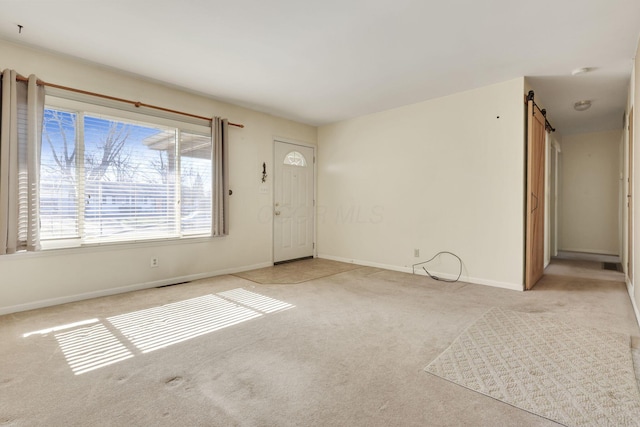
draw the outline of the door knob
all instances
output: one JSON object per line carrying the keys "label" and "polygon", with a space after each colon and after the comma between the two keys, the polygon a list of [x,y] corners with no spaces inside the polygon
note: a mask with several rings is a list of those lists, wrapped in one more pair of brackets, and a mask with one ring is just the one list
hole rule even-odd
{"label": "door knob", "polygon": [[280,215],[281,212],[279,211],[275,211],[274,214],[276,215]]}

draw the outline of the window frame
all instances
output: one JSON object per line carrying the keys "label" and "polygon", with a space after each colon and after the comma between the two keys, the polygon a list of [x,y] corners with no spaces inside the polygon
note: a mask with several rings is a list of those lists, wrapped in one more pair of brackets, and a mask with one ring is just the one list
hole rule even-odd
{"label": "window frame", "polygon": [[[212,138],[211,122],[203,119],[185,117],[180,115],[93,97],[89,95],[71,93],[54,90],[45,93],[45,109],[52,109],[77,114],[75,142],[76,156],[75,170],[77,186],[76,207],[78,215],[78,237],[53,239],[41,239],[42,250],[120,245],[175,241],[200,241],[213,238],[213,226],[206,233],[187,233],[182,228],[182,167],[181,138],[182,132]],[[118,121],[135,125],[157,126],[176,130],[175,150],[176,154],[175,189],[177,196],[174,208],[175,220],[177,224],[177,234],[144,238],[140,236],[135,236],[129,239],[106,239],[98,241],[87,241],[83,223],[85,215],[82,201],[85,189],[84,165],[85,149],[84,134],[84,115]],[[210,193],[212,216],[214,207],[213,193]],[[211,172],[213,172],[214,154],[212,150],[211,161]]]}
{"label": "window frame", "polygon": [[308,163],[305,156],[297,150],[290,150],[285,156],[283,162],[284,165],[295,167],[307,167]]}

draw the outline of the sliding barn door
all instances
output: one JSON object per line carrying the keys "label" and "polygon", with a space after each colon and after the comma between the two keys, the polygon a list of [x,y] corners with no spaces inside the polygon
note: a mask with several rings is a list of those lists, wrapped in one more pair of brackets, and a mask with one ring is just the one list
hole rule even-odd
{"label": "sliding barn door", "polygon": [[527,290],[532,289],[542,276],[544,268],[544,238],[545,166],[545,144],[546,138],[545,119],[541,112],[531,99],[529,100],[527,118],[527,185],[526,230],[525,279],[525,286]]}

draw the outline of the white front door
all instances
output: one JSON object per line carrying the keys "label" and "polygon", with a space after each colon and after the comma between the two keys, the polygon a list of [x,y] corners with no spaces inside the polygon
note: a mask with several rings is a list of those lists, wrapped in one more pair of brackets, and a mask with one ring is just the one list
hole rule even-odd
{"label": "white front door", "polygon": [[314,251],[313,239],[314,235],[314,149],[311,147],[275,141],[274,192],[274,262],[278,262],[312,256]]}

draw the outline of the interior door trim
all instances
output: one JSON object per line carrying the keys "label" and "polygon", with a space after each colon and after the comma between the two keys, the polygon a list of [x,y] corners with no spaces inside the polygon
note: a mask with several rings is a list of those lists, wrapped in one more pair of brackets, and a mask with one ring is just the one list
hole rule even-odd
{"label": "interior door trim", "polygon": [[[317,194],[317,146],[313,144],[302,141],[284,137],[275,136],[273,139],[272,150],[272,162],[271,175],[273,177],[271,188],[271,208],[273,208],[275,204],[275,181],[276,151],[275,147],[277,143],[282,143],[310,148],[313,150],[313,197],[314,203],[313,222],[313,258],[318,257],[317,232],[318,223],[317,218],[318,207]],[[271,235],[271,261],[275,266],[275,216],[272,216]]]}

